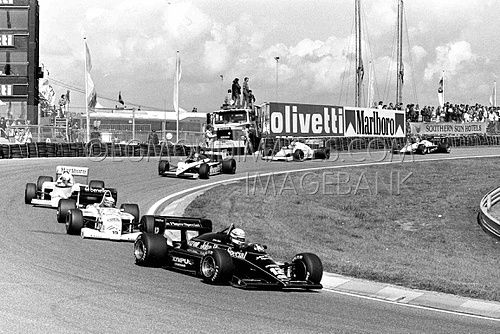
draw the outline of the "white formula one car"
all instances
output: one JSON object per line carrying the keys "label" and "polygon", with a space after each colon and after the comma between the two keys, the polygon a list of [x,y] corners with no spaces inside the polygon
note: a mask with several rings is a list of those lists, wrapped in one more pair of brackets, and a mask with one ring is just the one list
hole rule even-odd
{"label": "white formula one car", "polygon": [[313,149],[309,146],[300,142],[294,141],[287,146],[283,146],[280,150],[275,153],[271,150],[265,153],[268,155],[263,155],[262,159],[270,161],[302,161],[310,159],[330,159],[330,153],[329,149]]}
{"label": "white formula one car", "polygon": [[437,144],[431,142],[427,140],[419,140],[412,143],[411,142],[407,144],[401,148],[395,148],[392,153],[407,154],[420,154],[424,155],[430,153],[451,153],[451,146],[447,142],[442,140]]}
{"label": "white formula one car", "polygon": [[[56,180],[55,182],[52,176],[39,176],[36,183],[27,183],[25,189],[25,203],[28,204],[57,208],[60,200],[63,199],[74,198],[79,191],[84,187],[97,188],[104,188],[104,182],[99,180],[91,180],[89,184],[88,179],[89,167],[56,166]],[[74,183],[74,176],[84,177],[87,181],[84,183]]]}
{"label": "white formula one car", "polygon": [[101,202],[78,208],[78,204],[70,199],[60,201],[64,208],[64,212],[58,212],[58,222],[64,222],[66,226],[66,234],[79,235],[83,238],[89,238],[104,239],[118,241],[128,241],[133,242],[141,232],[139,221],[139,208],[137,204],[122,204],[119,209],[115,207],[115,201],[110,191],[106,190],[103,195]]}
{"label": "white formula one car", "polygon": [[168,160],[163,160],[159,161],[158,172],[160,176],[179,177],[185,178],[202,179],[207,179],[211,176],[223,173],[226,174],[234,174],[236,171],[236,161],[232,158],[228,158],[227,154],[224,150],[223,152],[213,152],[197,153],[187,158],[184,162],[179,162],[177,166],[171,166]]}

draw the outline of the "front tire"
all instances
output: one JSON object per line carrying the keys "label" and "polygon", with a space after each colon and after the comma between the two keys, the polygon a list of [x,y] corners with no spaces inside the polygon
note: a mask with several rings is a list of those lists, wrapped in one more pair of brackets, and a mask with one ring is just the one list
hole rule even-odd
{"label": "front tire", "polygon": [[73,209],[75,210],[70,210],[70,211],[66,217],[66,228],[67,234],[74,235],[79,235],[81,232],[82,227],[83,229],[83,216],[82,211],[78,209]]}
{"label": "front tire", "polygon": [[421,144],[423,145],[419,145],[417,149],[417,152],[423,155],[425,155],[427,152],[427,147],[426,149],[425,145]]}
{"label": "front tire", "polygon": [[204,163],[200,165],[198,173],[200,179],[209,179],[210,170],[210,166],[208,164]]}
{"label": "front tire", "polygon": [[226,283],[231,280],[234,270],[234,265],[231,257],[227,251],[225,250],[215,248],[207,251],[207,252],[203,257],[200,263],[200,273],[204,281],[208,283],[215,284],[222,284]]}
{"label": "front tire", "polygon": [[230,159],[222,161],[222,172],[226,174],[235,174],[236,170],[236,163],[235,159]]}
{"label": "front tire", "polygon": [[143,266],[160,266],[166,261],[168,253],[168,247],[165,238],[161,235],[152,234],[148,233],[141,233],[138,237],[134,243],[134,248],[135,264]]}
{"label": "front tire", "polygon": [[296,161],[304,161],[304,156],[305,156],[304,152],[300,149],[298,149],[293,152],[293,159]]}
{"label": "front tire", "polygon": [[76,200],[72,199],[61,199],[58,204],[57,215],[57,219],[58,223],[62,223],[60,224],[66,223],[66,218],[70,210],[75,210],[76,208]]}
{"label": "front tire", "polygon": [[158,173],[160,176],[164,174],[163,173],[170,170],[170,166],[168,161],[164,160],[162,160],[159,162],[158,169]]}
{"label": "front tire", "polygon": [[37,189],[36,188],[36,184],[32,183],[27,183],[25,189],[25,204],[31,204],[31,201],[35,198],[36,198]]}
{"label": "front tire", "polygon": [[319,284],[321,281],[323,273],[323,268],[322,263],[318,256],[312,253],[299,253],[291,260],[294,265],[294,269],[292,275],[294,279],[304,281],[310,281]]}

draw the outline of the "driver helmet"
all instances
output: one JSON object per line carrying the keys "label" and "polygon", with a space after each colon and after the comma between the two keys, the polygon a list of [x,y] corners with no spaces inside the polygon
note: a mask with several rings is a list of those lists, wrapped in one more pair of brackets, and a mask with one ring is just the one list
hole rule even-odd
{"label": "driver helmet", "polygon": [[62,175],[60,177],[60,181],[62,184],[67,185],[71,183],[71,178],[72,180],[71,174],[67,171],[63,171]]}
{"label": "driver helmet", "polygon": [[115,203],[115,199],[114,201],[113,197],[109,196],[105,196],[103,200],[103,206],[106,207],[114,207]]}
{"label": "driver helmet", "polygon": [[239,228],[234,228],[230,233],[230,239],[233,244],[240,246],[244,244],[245,242],[246,234],[244,230]]}

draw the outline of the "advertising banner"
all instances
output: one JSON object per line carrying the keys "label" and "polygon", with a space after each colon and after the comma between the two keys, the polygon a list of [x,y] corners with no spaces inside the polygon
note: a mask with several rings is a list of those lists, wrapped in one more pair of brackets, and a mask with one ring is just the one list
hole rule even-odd
{"label": "advertising banner", "polygon": [[315,137],[321,137],[344,136],[344,107],[336,106],[287,103],[269,103],[269,126],[270,134],[278,136]]}
{"label": "advertising banner", "polygon": [[345,121],[345,137],[389,137],[393,138],[400,137],[405,137],[406,124],[404,111],[381,109],[357,108],[345,107],[344,113]]}
{"label": "advertising banner", "polygon": [[442,122],[438,123],[428,122],[420,122],[416,123],[412,122],[410,124],[410,130],[412,134],[431,135],[461,135],[482,134],[486,134],[486,130],[489,122],[474,122],[460,123]]}

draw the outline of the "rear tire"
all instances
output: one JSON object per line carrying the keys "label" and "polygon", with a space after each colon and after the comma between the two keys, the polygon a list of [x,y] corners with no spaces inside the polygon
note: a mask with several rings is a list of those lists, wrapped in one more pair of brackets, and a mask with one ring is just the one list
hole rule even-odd
{"label": "rear tire", "polygon": [[200,273],[204,281],[208,283],[215,284],[224,284],[231,280],[234,270],[234,265],[231,257],[227,251],[225,250],[215,248],[207,251],[207,252],[203,257],[200,263]]}
{"label": "rear tire", "polygon": [[58,223],[66,223],[66,218],[70,210],[75,210],[77,206],[76,205],[76,200],[72,199],[61,199],[58,204],[57,215],[57,219]]}
{"label": "rear tire", "polygon": [[222,172],[226,174],[235,174],[236,170],[236,163],[235,159],[230,159],[222,161]]}
{"label": "rear tire", "polygon": [[322,263],[318,256],[312,253],[300,253],[295,256],[292,260],[294,267],[293,273],[292,275],[294,279],[299,280],[306,281],[310,281],[314,283],[320,283],[322,278],[323,272],[323,268]]}
{"label": "rear tire", "polygon": [[304,161],[304,156],[305,156],[304,152],[300,149],[298,149],[293,152],[293,159],[296,161]]}
{"label": "rear tire", "polygon": [[37,193],[36,184],[32,183],[27,183],[25,189],[25,204],[31,204],[32,200],[35,198]]}
{"label": "rear tire", "polygon": [[200,179],[209,179],[210,167],[208,164],[204,163],[200,165],[198,173]]}
{"label": "rear tire", "polygon": [[139,222],[140,216],[140,212],[139,207],[137,204],[133,204],[125,203],[126,204],[121,204],[120,209],[121,209],[125,212],[130,214],[134,216],[134,223],[135,223]]}
{"label": "rear tire", "polygon": [[164,160],[160,160],[158,166],[158,173],[160,176],[164,174],[163,173],[170,170],[170,166],[168,161]]}
{"label": "rear tire", "polygon": [[146,233],[141,233],[138,237],[134,243],[134,248],[135,264],[143,266],[160,266],[165,263],[168,253],[168,247],[165,238],[161,235]]}
{"label": "rear tire", "polygon": [[89,183],[89,188],[94,189],[102,189],[106,186],[105,185],[104,181],[100,180],[91,180]]}
{"label": "rear tire", "polygon": [[44,182],[53,182],[53,177],[49,176],[39,176],[37,180],[36,187],[38,191],[40,191],[42,190],[42,186]]}
{"label": "rear tire", "polygon": [[79,209],[73,209],[75,210],[70,210],[66,217],[66,228],[67,234],[73,235],[77,235],[81,234],[81,230],[83,227],[83,215],[81,210]]}

